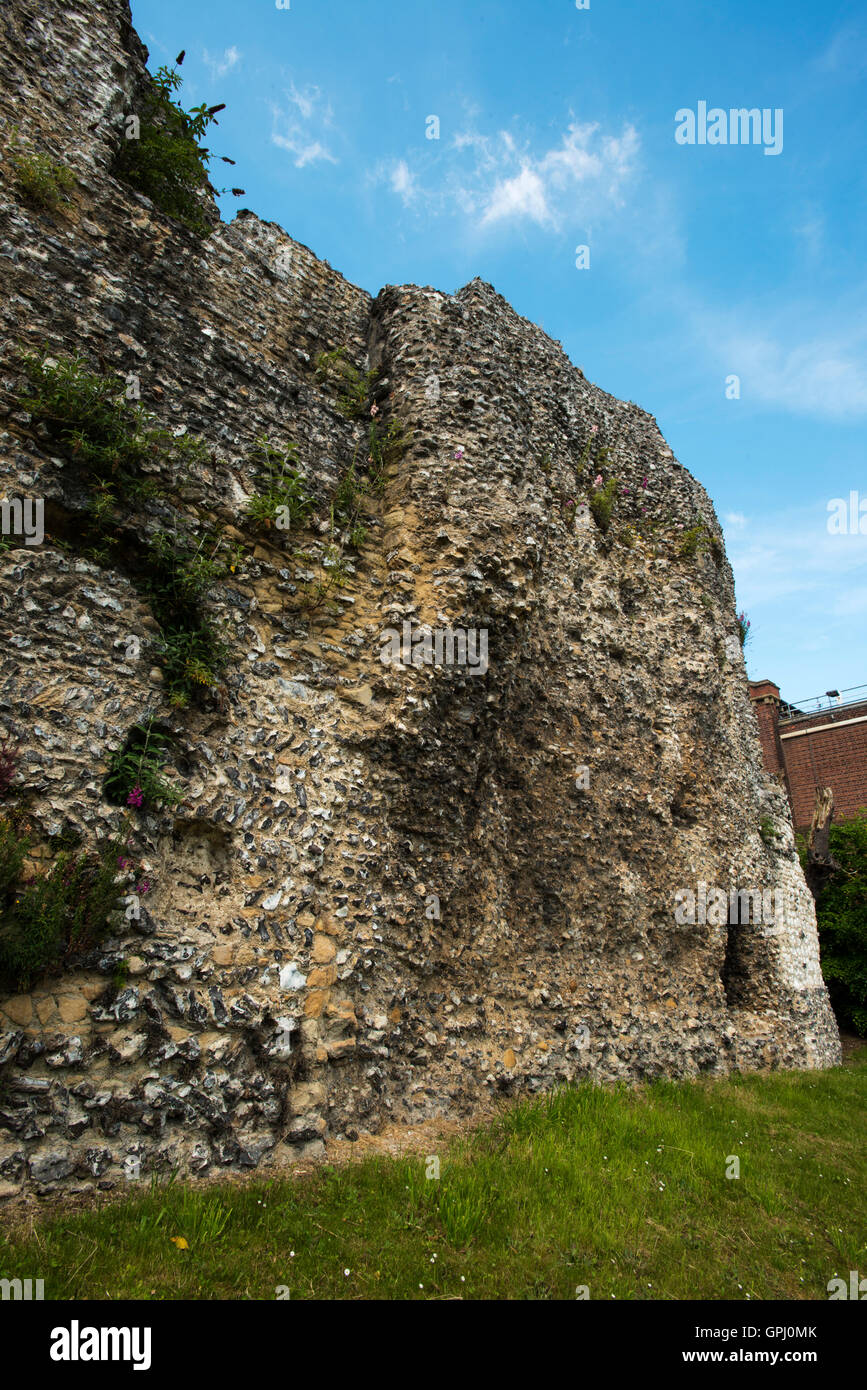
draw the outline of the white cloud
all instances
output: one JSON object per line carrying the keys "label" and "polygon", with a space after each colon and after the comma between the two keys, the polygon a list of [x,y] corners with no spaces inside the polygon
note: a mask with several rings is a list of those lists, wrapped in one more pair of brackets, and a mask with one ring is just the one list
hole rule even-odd
{"label": "white cloud", "polygon": [[724,520],[726,525],[735,528],[740,529],[748,525],[747,519],[743,514],[732,512],[725,514]]}
{"label": "white cloud", "polygon": [[[539,159],[522,156],[520,173],[499,177],[489,194],[481,222],[482,226],[508,218],[528,218],[544,225],[559,226],[567,198],[569,217],[575,218],[574,198],[582,192],[587,192],[586,206],[578,215],[590,210],[599,211],[601,199],[617,203],[621,185],[633,171],[639,146],[638,136],[633,127],[626,127],[621,137],[599,136],[598,125],[571,123],[558,146],[548,151]],[[514,158],[516,154],[513,138],[503,134],[504,159]]]}
{"label": "white cloud", "polygon": [[234,45],[225,50],[222,57],[211,55],[207,50],[203,50],[203,60],[210,70],[213,77],[218,79],[223,77],[239,63],[242,55]]}
{"label": "white cloud", "polygon": [[312,84],[299,90],[292,80],[285,92],[286,103],[283,107],[272,105],[273,120],[272,143],[294,156],[295,167],[301,168],[318,161],[339,163],[328,144],[326,132],[333,127],[333,114],[331,106],[324,98],[320,88]]}
{"label": "white cloud", "polygon": [[[439,162],[436,149],[426,150],[415,169],[403,158],[379,167],[373,178],[386,182],[406,203],[413,199],[424,202],[429,212],[458,210],[481,229],[500,223],[525,220],[556,230],[565,220],[598,215],[619,200],[621,187],[635,170],[639,145],[638,133],[628,125],[619,136],[601,134],[598,125],[571,123],[556,145],[538,155],[507,130],[489,136],[472,129],[455,132],[449,144],[450,160]],[[445,166],[445,174],[438,184],[420,181],[424,170]]]}
{"label": "white cloud", "polygon": [[732,334],[726,346],[725,359],[741,378],[743,396],[799,414],[812,414],[840,419],[867,414],[867,344],[862,333],[850,339],[818,336],[794,345],[756,330]]}
{"label": "white cloud", "polygon": [[499,181],[490,195],[487,206],[481,220],[483,226],[509,217],[528,217],[542,225],[553,223],[554,219],[546,198],[545,187],[542,176],[527,164],[516,177]]}
{"label": "white cloud", "polygon": [[403,158],[393,166],[390,173],[390,180],[392,191],[401,197],[405,203],[411,201],[415,193],[415,179],[406,162]]}
{"label": "white cloud", "polygon": [[753,519],[749,537],[727,534],[727,552],[735,577],[739,603],[750,606],[784,600],[797,600],[802,617],[824,617],[860,610],[867,588],[867,545],[864,537],[856,535],[831,535],[827,529],[827,503],[822,499],[809,508],[790,509]]}
{"label": "white cloud", "polygon": [[[321,97],[320,89],[314,85],[309,86],[303,91],[299,91],[292,81],[288,95],[290,101],[297,106],[304,120],[310,120]],[[326,120],[330,119],[330,107],[326,115]]]}

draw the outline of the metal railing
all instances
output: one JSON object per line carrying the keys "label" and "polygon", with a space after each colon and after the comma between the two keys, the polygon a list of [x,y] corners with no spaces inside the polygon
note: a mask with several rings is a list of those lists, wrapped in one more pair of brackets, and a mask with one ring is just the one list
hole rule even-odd
{"label": "metal railing", "polygon": [[834,714],[839,711],[855,705],[867,703],[867,684],[832,693],[825,693],[802,700],[783,702],[788,712],[780,715],[779,723],[783,724],[802,718],[812,717],[818,714],[827,713]]}

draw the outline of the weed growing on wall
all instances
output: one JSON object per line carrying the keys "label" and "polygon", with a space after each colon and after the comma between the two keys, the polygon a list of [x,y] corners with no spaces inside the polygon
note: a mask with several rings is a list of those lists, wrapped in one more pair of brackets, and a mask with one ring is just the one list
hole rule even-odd
{"label": "weed growing on wall", "polygon": [[346,347],[341,346],[330,352],[320,353],[316,360],[316,378],[322,384],[330,384],[337,387],[337,407],[349,420],[364,419],[368,413],[374,386],[379,374],[376,369],[363,373],[350,361]]}
{"label": "weed growing on wall", "polygon": [[68,194],[76,184],[75,176],[69,168],[53,160],[45,153],[29,150],[15,143],[10,149],[9,157],[14,173],[15,185],[27,201],[44,211],[55,213],[63,209],[69,202]]}
{"label": "weed growing on wall", "polygon": [[166,214],[177,219],[198,236],[206,237],[213,228],[206,214],[203,194],[211,187],[207,171],[212,152],[200,142],[224,104],[208,107],[205,103],[186,112],[172,96],[182,85],[182,79],[176,69],[163,66],[152,75],[133,129],[125,128],[114,166],[116,175],[148,197]]}
{"label": "weed growing on wall", "polygon": [[176,477],[183,476],[189,464],[206,460],[209,452],[203,441],[190,435],[177,436],[139,406],[125,401],[124,386],[118,377],[92,371],[84,358],[78,356],[54,358],[46,353],[23,353],[22,366],[30,387],[19,394],[19,404],[44,423],[78,478],[98,495],[100,506],[109,511],[117,489],[122,489],[128,498],[139,500],[155,492],[155,484],[143,474],[143,469],[163,465]]}
{"label": "weed growing on wall", "polygon": [[170,702],[177,708],[185,707],[192,696],[217,686],[228,659],[228,646],[204,606],[208,591],[217,582],[235,572],[241,559],[239,549],[226,543],[221,536],[208,531],[197,539],[182,533],[158,530],[148,542],[149,564],[141,582],[150,599],[152,608],[161,630],[157,651],[164,670]]}
{"label": "weed growing on wall", "polygon": [[128,806],[147,811],[162,805],[173,807],[183,801],[183,794],[162,774],[169,758],[171,739],[158,729],[152,717],[132,727],[123,746],[112,758],[103,788],[106,799],[117,805]]}
{"label": "weed growing on wall", "polygon": [[618,482],[616,478],[610,478],[607,483],[593,488],[590,493],[589,502],[590,510],[598,526],[603,532],[607,532],[610,526],[615,503],[617,496]]}
{"label": "weed growing on wall", "polygon": [[18,747],[8,736],[0,740],[0,800],[5,799],[10,792],[17,772],[18,762]]}
{"label": "weed growing on wall", "polygon": [[[35,981],[49,969],[60,967],[69,956],[98,944],[112,929],[111,917],[118,907],[118,901],[134,867],[127,857],[127,839],[121,834],[102,845],[98,851],[61,851],[47,869],[24,873],[31,842],[27,826],[12,816],[0,818],[0,985],[5,991],[22,992],[31,989]],[[133,871],[134,893],[147,892],[150,886]]]}
{"label": "weed growing on wall", "polygon": [[205,463],[210,454],[204,442],[193,435],[174,435],[139,406],[129,405],[118,378],[92,371],[80,356],[55,359],[45,355],[23,354],[23,367],[30,387],[19,395],[19,403],[46,425],[80,484],[87,489],[89,525],[76,539],[79,548],[98,564],[111,565],[123,548],[125,564],[138,588],[148,597],[161,631],[156,653],[165,670],[168,695],[173,706],[184,707],[192,697],[217,686],[229,652],[212,618],[204,611],[207,594],[216,583],[238,569],[242,552],[207,530],[194,537],[179,528],[152,532],[141,557],[122,528],[131,518],[130,508],[156,496],[159,486],[142,470],[158,468],[175,483],[185,479],[189,465]]}
{"label": "weed growing on wall", "polygon": [[[838,1021],[867,1038],[867,807],[853,816],[832,824],[830,832],[830,851],[836,867],[818,897],[816,907],[821,950],[821,967]],[[806,847],[802,837],[797,837],[802,866],[806,868]]]}
{"label": "weed growing on wall", "polygon": [[248,501],[247,514],[255,525],[267,530],[273,526],[287,531],[304,526],[315,506],[315,499],[309,491],[305,480],[297,468],[298,447],[292,444],[282,448],[272,445],[264,435],[255,441],[255,454],[258,489]]}
{"label": "weed growing on wall", "polygon": [[718,563],[722,558],[723,552],[720,541],[709,529],[705,521],[699,521],[693,526],[684,531],[680,538],[679,551],[681,557],[690,559],[709,550]]}

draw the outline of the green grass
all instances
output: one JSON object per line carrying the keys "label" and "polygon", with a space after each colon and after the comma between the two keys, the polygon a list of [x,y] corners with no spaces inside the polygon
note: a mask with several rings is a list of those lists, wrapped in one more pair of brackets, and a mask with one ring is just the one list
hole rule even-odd
{"label": "green grass", "polygon": [[[48,1218],[29,1235],[0,1238],[0,1275],[46,1279],[46,1297],[58,1299],[273,1299],[277,1286],[287,1286],[291,1299],[374,1298],[572,1299],[579,1285],[588,1285],[591,1299],[827,1299],[827,1280],[867,1266],[865,1239],[867,1047],[844,1067],[822,1073],[781,1073],[611,1089],[584,1085],[509,1106],[498,1120],[439,1150],[441,1177],[427,1180],[424,1157],[369,1159],[294,1179],[200,1188],[173,1182],[88,1212]],[[726,1158],[740,1157],[741,1179],[725,1178]]]}

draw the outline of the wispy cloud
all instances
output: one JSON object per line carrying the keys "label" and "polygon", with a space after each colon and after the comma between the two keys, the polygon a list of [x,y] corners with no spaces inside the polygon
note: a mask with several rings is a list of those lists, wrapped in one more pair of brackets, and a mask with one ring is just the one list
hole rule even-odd
{"label": "wispy cloud", "polygon": [[815,65],[819,72],[835,81],[856,79],[867,71],[867,26],[862,22],[853,22],[839,29],[832,37],[827,45],[815,58]]}
{"label": "wispy cloud", "polygon": [[424,200],[428,212],[455,210],[472,218],[475,226],[483,230],[499,223],[527,221],[555,231],[566,220],[595,215],[620,202],[622,187],[636,169],[640,142],[635,128],[627,125],[619,135],[601,133],[598,124],[571,122],[555,146],[536,154],[529,139],[520,142],[511,132],[502,130],[490,136],[471,129],[457,132],[437,160],[429,149],[417,156],[414,168],[407,155],[378,166],[374,177],[387,182],[406,204],[414,199]]}
{"label": "wispy cloud", "polygon": [[800,617],[820,616],[830,624],[836,615],[842,618],[860,610],[867,598],[867,548],[861,535],[833,535],[827,531],[828,514],[826,500],[820,500],[808,508],[787,509],[748,519],[744,526],[730,527],[726,516],[726,549],[736,580],[739,601],[749,606],[797,599]]}
{"label": "wispy cloud", "polygon": [[328,132],[333,129],[333,110],[318,86],[309,85],[303,89],[296,88],[294,81],[290,81],[289,87],[285,91],[285,102],[283,106],[272,104],[273,127],[271,139],[276,146],[289,152],[294,158],[295,167],[301,168],[318,161],[339,162],[330,147]]}
{"label": "wispy cloud", "polygon": [[222,56],[210,54],[208,50],[203,50],[203,61],[209,69],[213,78],[220,79],[238,65],[242,55],[234,45],[224,50]]}
{"label": "wispy cloud", "polygon": [[403,198],[405,203],[410,202],[415,195],[416,191],[415,179],[405,160],[399,160],[390,170],[390,180],[392,191]]}
{"label": "wispy cloud", "polygon": [[867,344],[864,331],[847,335],[844,328],[839,337],[817,336],[793,345],[759,330],[734,332],[727,341],[725,359],[741,378],[743,394],[764,404],[796,413],[842,419],[867,415]]}

